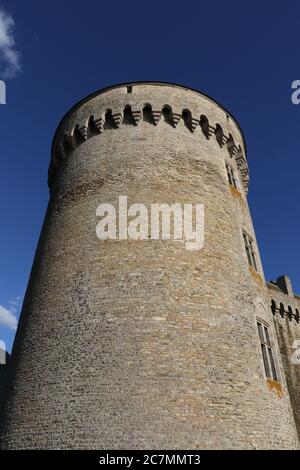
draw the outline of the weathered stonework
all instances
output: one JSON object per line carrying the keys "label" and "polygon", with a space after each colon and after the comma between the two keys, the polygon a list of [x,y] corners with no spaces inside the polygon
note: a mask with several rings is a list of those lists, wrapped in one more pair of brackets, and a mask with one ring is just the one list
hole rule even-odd
{"label": "weathered stonework", "polygon": [[283,363],[284,371],[287,383],[291,401],[299,436],[300,436],[300,364],[293,364],[292,357],[295,352],[295,348],[293,348],[293,343],[300,340],[300,297],[294,294],[290,280],[287,276],[283,276],[274,281],[267,283],[271,301],[271,308],[273,313],[277,336]]}
{"label": "weathered stonework", "polygon": [[[0,416],[0,447],[5,448],[83,448],[92,449],[115,448],[174,448],[238,448],[298,448],[299,440],[295,423],[297,398],[289,395],[299,385],[299,375],[290,381],[286,379],[290,366],[285,348],[289,348],[290,323],[283,327],[282,341],[277,342],[278,323],[274,324],[269,287],[266,283],[257,247],[257,272],[248,267],[242,231],[246,230],[257,244],[246,197],[249,179],[244,141],[239,126],[228,112],[208,97],[187,88],[163,83],[136,83],[112,87],[94,94],[74,107],[62,121],[54,138],[49,175],[51,197],[33,266],[14,346],[5,403]],[[96,207],[103,202],[117,203],[118,195],[128,195],[130,203],[200,203],[205,205],[205,244],[201,251],[187,251],[183,244],[169,240],[132,241],[100,240],[96,237]],[[255,318],[263,319],[269,326],[281,381],[273,383],[265,378]],[[237,188],[229,187],[225,165],[229,161],[237,174]],[[295,323],[295,337],[300,327]]]}

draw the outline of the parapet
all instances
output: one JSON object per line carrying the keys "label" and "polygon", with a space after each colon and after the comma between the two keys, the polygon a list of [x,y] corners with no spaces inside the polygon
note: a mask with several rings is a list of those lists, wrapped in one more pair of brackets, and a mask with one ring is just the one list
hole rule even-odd
{"label": "parapet", "polygon": [[138,126],[141,120],[146,120],[157,127],[162,119],[175,129],[181,119],[192,134],[198,127],[207,139],[215,138],[219,146],[227,149],[230,158],[235,158],[244,188],[247,194],[249,182],[249,172],[246,157],[245,141],[240,127],[228,111],[219,104],[207,96],[195,90],[179,85],[161,82],[134,82],[114,86],[100,90],[81,101],[68,112],[59,125],[53,140],[52,151],[48,182],[50,189],[55,175],[61,161],[70,155],[74,149],[95,135],[103,133],[106,129],[119,128],[124,124]]}
{"label": "parapet", "polygon": [[295,320],[298,324],[300,321],[300,296],[294,294],[291,281],[289,277],[283,274],[274,281],[267,282],[267,286],[269,289],[271,300],[271,308],[274,315],[279,314],[282,318],[287,317],[291,321]]}

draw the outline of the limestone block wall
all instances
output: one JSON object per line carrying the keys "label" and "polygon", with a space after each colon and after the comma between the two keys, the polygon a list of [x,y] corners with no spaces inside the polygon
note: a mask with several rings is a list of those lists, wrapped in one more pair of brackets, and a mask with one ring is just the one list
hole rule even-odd
{"label": "limestone block wall", "polygon": [[[297,360],[296,354],[295,341],[300,341],[300,297],[294,294],[290,281],[286,276],[279,278],[279,282],[268,283],[270,299],[270,304],[274,317],[275,327],[283,363],[285,375],[288,387],[299,435],[300,435],[300,364],[296,362]],[[296,346],[299,350],[300,345]]]}
{"label": "limestone block wall", "polygon": [[[96,93],[75,106],[62,121],[54,138],[49,176],[51,196],[32,270],[14,346],[11,372],[5,405],[2,409],[0,423],[0,444],[2,448],[174,448],[296,448],[299,442],[275,332],[269,298],[246,197],[249,178],[243,138],[239,126],[229,113],[208,97],[183,87],[160,83],[137,83],[117,86]],[[99,240],[96,235],[96,207],[103,202],[117,204],[119,195],[127,195],[129,203],[204,203],[205,217],[204,248],[198,251],[187,251],[184,244],[170,240]],[[269,386],[264,374],[256,324],[256,316],[263,317],[270,326],[281,377],[280,391]],[[258,271],[249,268],[242,233],[244,228],[253,238],[257,255]],[[237,189],[228,184],[225,162],[232,164],[237,180]]]}

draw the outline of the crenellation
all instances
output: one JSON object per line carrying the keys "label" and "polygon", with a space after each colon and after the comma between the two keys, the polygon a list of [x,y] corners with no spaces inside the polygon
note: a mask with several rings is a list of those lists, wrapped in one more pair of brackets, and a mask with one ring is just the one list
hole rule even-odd
{"label": "crenellation", "polygon": [[221,149],[224,146],[229,139],[229,135],[228,137],[224,135],[224,133],[222,127],[217,123],[215,127],[214,134],[215,132],[216,139]]}
{"label": "crenellation", "polygon": [[283,319],[286,315],[290,321],[295,320],[297,324],[298,323],[300,322],[299,313],[299,309],[298,311],[297,307],[292,308],[291,305],[287,305],[282,302],[278,303],[272,297],[271,302],[271,309],[273,314],[275,315],[278,313]]}
{"label": "crenellation", "polygon": [[[109,108],[105,110],[100,117],[89,116],[85,118],[85,124],[81,125],[77,123],[70,134],[64,134],[63,141],[55,145],[52,154],[57,156],[52,158],[57,162],[61,158],[65,158],[67,151],[73,151],[75,147],[88,139],[89,129],[92,123],[95,127],[98,133],[102,133],[105,129],[114,128],[119,129],[123,123],[126,112],[130,108],[133,118],[133,122],[136,126],[140,121],[143,114],[143,119],[153,123],[155,126],[159,125],[163,112],[167,107],[170,111],[170,117],[165,121],[176,128],[181,119],[193,134],[198,125],[207,139],[214,135],[220,147],[225,146],[231,156],[235,156],[240,171],[245,191],[247,193],[249,182],[249,173],[246,159],[239,144],[235,142],[232,134],[225,135],[222,126],[218,123],[211,125],[206,115],[201,115],[198,117],[194,117],[189,109],[183,108],[182,113],[176,113],[172,111],[171,105],[164,105],[161,110],[154,110],[152,105],[148,103],[144,103],[142,109],[134,109],[132,105],[126,104],[122,110],[114,112]],[[50,187],[55,173],[55,167],[49,169],[50,179]],[[64,138],[68,142],[72,137],[72,145],[67,148],[64,144]]]}
{"label": "crenellation", "polygon": [[295,342],[300,341],[300,300],[298,296],[294,294],[291,282],[287,275],[278,277],[276,281],[272,281],[267,283],[270,299],[270,308],[272,312],[276,331],[286,379],[295,420],[299,435],[300,435],[300,365],[293,362],[293,355],[295,351]]}

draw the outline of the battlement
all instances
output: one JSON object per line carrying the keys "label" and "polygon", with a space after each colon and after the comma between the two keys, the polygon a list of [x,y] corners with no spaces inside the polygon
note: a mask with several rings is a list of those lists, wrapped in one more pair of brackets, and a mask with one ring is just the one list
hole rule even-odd
{"label": "battlement", "polygon": [[294,294],[291,281],[288,276],[284,275],[279,277],[274,281],[268,282],[267,286],[269,290],[270,305],[273,316],[276,334],[283,365],[284,373],[286,380],[296,425],[300,437],[300,408],[299,379],[300,381],[299,365],[297,361],[295,363],[295,356],[299,338],[300,326],[300,297]]}
{"label": "battlement", "polygon": [[287,318],[291,321],[296,321],[299,325],[300,321],[300,297],[294,294],[291,282],[288,276],[281,276],[275,281],[267,282],[267,286],[270,290],[271,304],[271,308],[273,315],[280,315],[281,318]]}
{"label": "battlement", "polygon": [[189,131],[194,134],[198,127],[207,140],[214,138],[220,147],[226,149],[230,157],[235,159],[245,191],[247,194],[249,182],[249,172],[245,152],[245,146],[243,136],[237,124],[227,111],[208,97],[192,90],[176,85],[157,83],[137,83],[130,85],[122,85],[102,90],[76,105],[65,117],[60,124],[53,141],[51,163],[50,162],[48,183],[50,188],[60,162],[71,154],[74,149],[97,134],[101,134],[108,129],[118,129],[123,125],[139,126],[141,121],[145,121],[155,126],[159,126],[161,122],[165,122],[175,129],[181,120]]}

